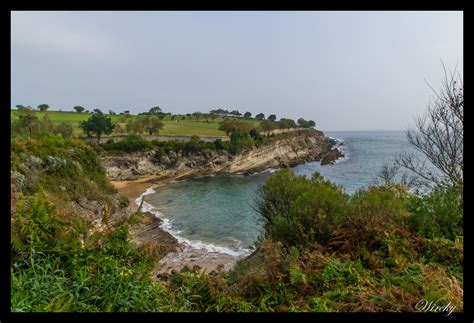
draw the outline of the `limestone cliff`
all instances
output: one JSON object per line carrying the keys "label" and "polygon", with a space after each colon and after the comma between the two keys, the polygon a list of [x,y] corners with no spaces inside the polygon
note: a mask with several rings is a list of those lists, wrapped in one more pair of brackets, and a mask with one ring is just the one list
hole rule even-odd
{"label": "limestone cliff", "polygon": [[150,151],[116,156],[108,156],[102,157],[101,161],[106,170],[108,177],[113,180],[132,180],[151,175],[158,179],[165,179],[169,178],[180,179],[215,174],[238,173],[247,174],[261,171],[270,168],[292,167],[306,162],[324,160],[325,164],[330,163],[342,156],[339,150],[333,148],[335,141],[324,136],[323,132],[312,129],[307,129],[294,132],[235,155],[225,151],[214,151],[209,149],[191,154],[186,155],[181,151],[171,151],[161,156],[154,151]]}

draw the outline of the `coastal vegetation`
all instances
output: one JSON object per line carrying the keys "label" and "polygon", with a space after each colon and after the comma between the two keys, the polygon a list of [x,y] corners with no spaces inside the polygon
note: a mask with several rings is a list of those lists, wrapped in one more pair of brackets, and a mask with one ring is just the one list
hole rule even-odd
{"label": "coastal vegetation", "polygon": [[[462,202],[454,196],[439,197],[444,192],[434,192],[425,197],[411,193],[399,185],[372,187],[349,196],[317,174],[310,179],[292,174],[290,170],[282,170],[270,178],[261,191],[259,208],[266,221],[265,235],[253,255],[239,263],[233,272],[214,275],[202,274],[198,270],[186,269],[163,280],[152,279],[149,275],[153,268],[154,257],[131,244],[128,228],[133,225],[134,217],[125,217],[111,226],[105,215],[101,221],[105,229],[89,234],[92,224],[63,208],[67,201],[85,196],[89,199],[103,201],[105,206],[113,189],[108,183],[91,147],[75,139],[66,139],[52,133],[34,138],[13,138],[12,143],[12,168],[14,185],[19,189],[12,216],[11,257],[12,311],[411,311],[420,299],[436,300],[441,296],[462,311],[463,255]],[[449,217],[445,218],[445,210],[449,210]]]}
{"label": "coastal vegetation", "polygon": [[[252,255],[238,263],[234,270],[213,275],[200,273],[198,268],[187,268],[160,280],[149,276],[158,257],[152,250],[137,247],[132,243],[129,231],[140,217],[140,213],[118,217],[113,215],[127,206],[127,201],[113,202],[115,189],[109,184],[94,148],[80,140],[61,136],[44,129],[12,136],[12,204],[11,259],[12,311],[333,311],[413,311],[418,300],[438,301],[442,297],[440,306],[449,304],[456,311],[463,310],[463,254],[462,201],[456,192],[437,190],[425,195],[418,194],[399,184],[372,186],[349,197],[338,187],[315,173],[311,179],[295,175],[288,169],[281,170],[271,177],[261,189],[257,205],[265,223],[265,232]],[[78,215],[67,203],[82,199],[100,202],[102,213],[98,223]]]}
{"label": "coastal vegetation", "polygon": [[[145,216],[138,210],[132,213],[127,208],[129,201],[120,196],[111,184],[99,159],[99,154],[155,150],[158,160],[170,151],[180,150],[190,154],[208,149],[236,153],[259,144],[293,135],[293,132],[264,137],[244,120],[222,120],[221,127],[230,134],[230,141],[203,142],[196,136],[187,142],[170,141],[164,142],[145,140],[139,136],[131,136],[124,141],[93,145],[72,136],[70,123],[53,123],[48,117],[40,119],[29,107],[20,107],[12,124],[11,151],[11,312],[76,311],[86,312],[145,311],[157,312],[180,311],[247,312],[252,311],[279,312],[346,312],[415,311],[419,301],[433,302],[452,311],[463,311],[464,258],[462,149],[463,137],[450,141],[452,152],[440,160],[451,162],[451,168],[435,163],[445,177],[440,181],[431,181],[431,191],[418,191],[405,182],[396,182],[389,170],[385,172],[385,182],[361,189],[351,196],[316,172],[310,178],[295,175],[290,169],[282,169],[271,176],[257,193],[255,204],[264,224],[264,231],[251,255],[239,261],[231,272],[202,273],[198,267],[187,268],[159,278],[152,275],[155,263],[163,255],[158,242],[151,245],[137,245],[129,232]],[[460,94],[440,107],[433,121],[454,129],[463,124],[463,94],[461,86]],[[431,123],[418,123],[419,131],[427,129],[452,140],[452,131],[445,132]],[[103,125],[110,128],[114,115],[107,116],[95,111],[84,120],[107,118]],[[278,127],[294,127],[294,120],[282,119]],[[422,132],[421,141],[431,139]],[[238,116],[237,110],[226,113]],[[162,110],[154,109],[158,117]],[[449,110],[456,114],[451,119]]]}

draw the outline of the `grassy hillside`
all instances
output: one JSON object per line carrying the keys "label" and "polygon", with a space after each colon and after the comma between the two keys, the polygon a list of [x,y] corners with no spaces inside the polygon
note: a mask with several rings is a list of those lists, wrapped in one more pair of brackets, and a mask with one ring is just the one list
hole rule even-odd
{"label": "grassy hillside", "polygon": [[[164,127],[160,132],[160,134],[169,135],[186,135],[209,136],[225,136],[224,132],[218,130],[219,124],[222,120],[220,117],[208,122],[201,120],[197,121],[192,117],[185,116],[184,120],[181,119],[181,115],[177,120],[171,120],[170,116],[167,116],[163,119]],[[90,114],[85,113],[52,111],[44,112],[37,111],[35,112],[40,119],[47,115],[52,122],[56,125],[60,123],[66,123],[72,125],[74,128],[74,135],[77,136],[83,132],[78,127],[80,122],[89,118]],[[119,124],[123,127],[125,127],[125,122],[123,122],[123,116],[119,115],[110,115],[111,119],[114,124]],[[15,115],[15,110],[11,110],[11,117],[12,121],[18,119]],[[251,122],[258,126],[259,121],[252,119]],[[132,119],[138,116],[131,116]]]}

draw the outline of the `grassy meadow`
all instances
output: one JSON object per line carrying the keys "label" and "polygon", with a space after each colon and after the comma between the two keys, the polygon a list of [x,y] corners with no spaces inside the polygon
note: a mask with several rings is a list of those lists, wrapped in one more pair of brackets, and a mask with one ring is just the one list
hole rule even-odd
{"label": "grassy meadow", "polygon": [[[209,136],[226,136],[223,131],[218,130],[219,123],[224,119],[220,117],[213,120],[206,121],[203,119],[197,120],[193,117],[184,116],[184,121],[181,114],[176,120],[171,120],[171,116],[167,116],[161,121],[164,123],[164,127],[159,134],[168,135],[186,135]],[[54,124],[64,123],[71,124],[74,129],[74,135],[79,136],[82,132],[79,127],[79,123],[89,118],[92,113],[82,113],[61,111],[52,111],[44,112],[36,111],[37,117],[42,119],[46,114]],[[114,124],[118,124],[125,130],[126,119],[123,115],[109,115]],[[15,110],[11,110],[11,119],[12,121],[16,119]],[[257,126],[260,122],[252,118],[249,122],[253,122]],[[137,117],[136,115],[132,115],[131,118]]]}

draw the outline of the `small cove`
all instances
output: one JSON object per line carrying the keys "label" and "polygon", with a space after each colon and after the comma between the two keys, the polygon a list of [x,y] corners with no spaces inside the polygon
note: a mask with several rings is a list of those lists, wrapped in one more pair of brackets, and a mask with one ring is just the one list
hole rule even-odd
{"label": "small cove", "polygon": [[[178,240],[194,248],[237,256],[250,254],[262,230],[262,222],[257,211],[255,200],[257,191],[271,174],[272,169],[264,172],[248,176],[236,174],[204,177],[170,183],[155,190],[150,189],[145,192],[143,210],[151,212],[164,220],[162,228],[174,235]],[[359,189],[376,183],[377,175],[384,164],[391,164],[402,150],[410,149],[403,132],[386,132],[325,132],[326,135],[337,139],[344,144],[339,147],[346,156],[332,165],[321,166],[319,162],[312,162],[296,166],[292,169],[296,174],[310,176],[315,172],[319,172],[326,178],[341,186],[349,195]]]}

